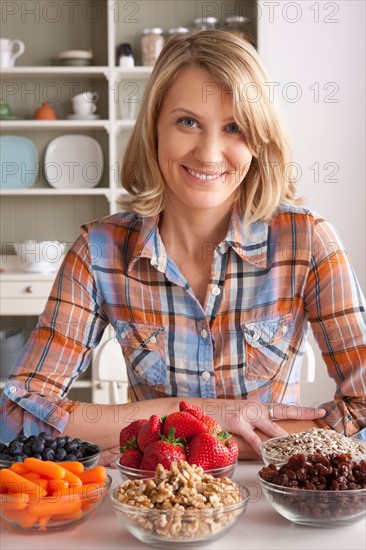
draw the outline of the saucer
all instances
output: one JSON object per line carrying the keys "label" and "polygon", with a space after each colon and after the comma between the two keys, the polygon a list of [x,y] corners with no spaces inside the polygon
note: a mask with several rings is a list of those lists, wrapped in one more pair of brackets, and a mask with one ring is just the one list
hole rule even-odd
{"label": "saucer", "polygon": [[71,120],[95,120],[100,118],[100,115],[94,114],[85,115],[77,114],[71,114],[67,115],[67,118]]}

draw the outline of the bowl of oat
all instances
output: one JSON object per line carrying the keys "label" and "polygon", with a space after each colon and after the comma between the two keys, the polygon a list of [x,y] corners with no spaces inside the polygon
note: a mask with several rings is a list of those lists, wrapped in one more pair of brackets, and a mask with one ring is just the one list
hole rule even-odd
{"label": "bowl of oat", "polygon": [[144,543],[163,548],[172,548],[172,545],[185,547],[191,544],[207,543],[220,538],[232,528],[246,509],[249,499],[249,492],[243,487],[226,477],[216,478],[204,472],[202,468],[181,460],[171,464],[170,469],[166,469],[159,464],[156,469],[154,478],[126,480],[110,491],[111,500],[116,514],[121,523],[131,534]]}
{"label": "bowl of oat", "polygon": [[286,436],[271,438],[265,441],[260,444],[260,450],[263,461],[266,465],[273,464],[277,466],[284,464],[292,455],[301,453],[307,456],[317,451],[325,454],[332,453],[350,453],[355,460],[366,459],[366,443],[355,437],[347,437],[332,430],[320,428],[311,428],[310,430],[297,433],[293,433]]}
{"label": "bowl of oat", "polygon": [[295,523],[306,526],[326,528],[339,527],[351,524],[364,519],[366,506],[366,460],[354,460],[350,454],[344,453],[334,453],[324,454],[316,452],[306,456],[300,453],[292,455],[289,460],[280,466],[276,466],[272,463],[264,467],[259,471],[258,476],[264,495],[272,507],[285,518]]}

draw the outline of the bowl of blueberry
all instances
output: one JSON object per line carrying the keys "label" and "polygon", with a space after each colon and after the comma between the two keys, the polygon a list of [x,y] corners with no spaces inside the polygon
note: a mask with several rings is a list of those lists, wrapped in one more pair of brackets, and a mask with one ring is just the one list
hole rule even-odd
{"label": "bowl of blueberry", "polygon": [[0,468],[8,468],[15,462],[22,462],[25,458],[30,457],[57,462],[76,461],[83,463],[85,469],[89,469],[97,466],[100,458],[101,451],[101,447],[91,442],[86,441],[68,436],[61,436],[54,438],[49,434],[45,432],[41,432],[37,435],[26,436],[21,434],[7,444],[0,443]]}

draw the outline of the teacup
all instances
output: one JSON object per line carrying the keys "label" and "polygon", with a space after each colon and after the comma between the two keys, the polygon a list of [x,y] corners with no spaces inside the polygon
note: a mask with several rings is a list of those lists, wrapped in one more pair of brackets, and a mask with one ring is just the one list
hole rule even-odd
{"label": "teacup", "polygon": [[76,95],[70,100],[75,104],[77,103],[88,102],[90,103],[97,102],[99,98],[99,94],[96,92],[86,91],[82,93]]}
{"label": "teacup", "polygon": [[82,102],[74,104],[73,102],[73,110],[75,114],[80,115],[84,115],[82,116],[94,114],[97,108],[95,104],[93,103],[85,103],[87,102],[81,103]]}
{"label": "teacup", "polygon": [[[13,40],[4,38],[0,38],[0,64],[1,68],[6,68],[13,67],[16,59],[25,52],[25,46],[23,42],[19,40]],[[17,51],[13,50],[17,47]]]}

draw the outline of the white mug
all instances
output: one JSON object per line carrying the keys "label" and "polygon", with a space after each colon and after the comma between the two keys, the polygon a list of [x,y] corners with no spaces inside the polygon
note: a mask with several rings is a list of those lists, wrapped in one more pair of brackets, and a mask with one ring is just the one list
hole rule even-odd
{"label": "white mug", "polygon": [[73,104],[81,103],[85,102],[90,103],[97,102],[99,98],[99,94],[96,92],[87,91],[73,97],[71,100]]}
{"label": "white mug", "polygon": [[[25,50],[25,46],[23,42],[19,40],[13,40],[2,38],[0,40],[0,64],[1,68],[6,68],[13,67],[15,61],[19,56],[23,54]],[[18,51],[14,51],[14,47],[18,47]]]}
{"label": "white mug", "polygon": [[73,103],[73,110],[75,114],[80,115],[89,115],[95,113],[95,112],[97,108],[95,104],[93,103],[87,102],[83,101],[85,102],[81,102]]}

